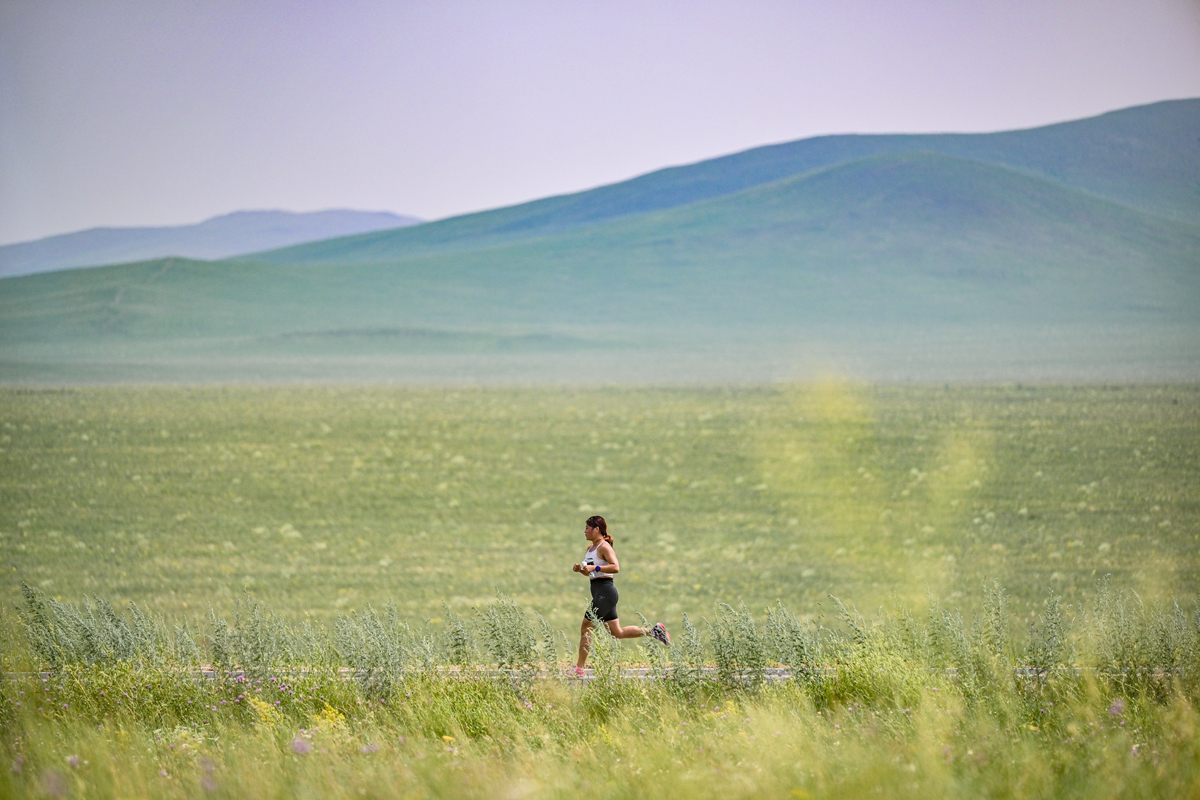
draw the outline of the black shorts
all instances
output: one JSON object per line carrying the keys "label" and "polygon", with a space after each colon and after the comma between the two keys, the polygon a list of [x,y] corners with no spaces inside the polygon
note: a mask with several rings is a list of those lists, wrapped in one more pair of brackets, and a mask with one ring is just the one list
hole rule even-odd
{"label": "black shorts", "polygon": [[618,599],[618,594],[613,578],[598,578],[589,580],[592,600],[589,607],[601,621],[606,622],[618,619],[617,607]]}

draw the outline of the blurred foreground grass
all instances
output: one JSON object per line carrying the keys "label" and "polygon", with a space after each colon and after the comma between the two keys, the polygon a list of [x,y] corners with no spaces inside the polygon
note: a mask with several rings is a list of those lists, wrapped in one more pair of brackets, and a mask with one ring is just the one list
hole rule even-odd
{"label": "blurred foreground grass", "polygon": [[[713,693],[687,702],[653,686],[636,686],[607,720],[589,715],[587,690],[543,682],[521,698],[492,685],[457,684],[413,688],[427,709],[392,714],[319,685],[300,687],[327,691],[331,703],[299,722],[265,714],[254,727],[229,721],[200,727],[135,725],[126,720],[56,722],[22,727],[19,742],[5,741],[0,792],[9,797],[290,797],[294,798],[405,797],[551,798],[556,797],[771,798],[1192,797],[1200,787],[1200,748],[1195,709],[1182,700],[1163,706],[1123,706],[1118,714],[1100,692],[1084,691],[1078,700],[1058,700],[1056,727],[1017,729],[963,710],[959,697],[930,685],[919,708],[882,710],[853,705],[818,711],[796,686],[771,687],[752,699]],[[436,720],[469,715],[468,707],[494,725],[490,736],[468,737],[456,726],[437,727]],[[353,711],[337,710],[344,699]]]}
{"label": "blurred foreground grass", "polygon": [[[192,634],[130,608],[129,615],[56,603],[29,589],[20,624],[8,611],[0,615],[3,667],[19,669],[0,685],[0,795],[18,797],[575,797],[1076,797],[1185,797],[1199,791],[1200,617],[1194,604],[1143,604],[1134,594],[1103,585],[1072,627],[1052,595],[1025,637],[1013,638],[1003,590],[990,588],[974,621],[935,605],[925,616],[894,608],[868,622],[843,606],[844,635],[804,623],[780,606],[756,622],[747,611],[725,607],[705,630],[679,629],[669,649],[645,638],[630,647],[602,634],[593,648],[594,679],[586,683],[563,676],[562,649],[553,637],[538,642],[525,611],[501,597],[467,625],[412,629],[391,615],[358,614],[339,620],[335,632],[293,627],[243,604],[230,627],[214,616],[197,649]],[[629,658],[651,665],[651,680],[622,679],[616,669]],[[790,667],[792,679],[765,684],[761,671],[769,662]],[[201,680],[197,664],[213,663],[220,669]],[[356,666],[355,675],[337,672],[342,663]],[[715,661],[715,674],[697,670]]]}

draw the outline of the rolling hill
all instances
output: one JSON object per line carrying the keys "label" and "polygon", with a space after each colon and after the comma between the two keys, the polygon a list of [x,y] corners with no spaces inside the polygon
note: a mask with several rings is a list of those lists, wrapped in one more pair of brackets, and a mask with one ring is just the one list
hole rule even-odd
{"label": "rolling hill", "polygon": [[10,279],[0,283],[0,377],[9,380],[388,380],[561,380],[596,374],[619,380],[758,379],[794,373],[798,361],[818,359],[867,376],[947,378],[1063,375],[1063,369],[1094,376],[1200,375],[1200,227],[1011,167],[920,150],[862,157],[692,203],[519,237],[510,237],[358,260],[276,263],[261,257],[217,263],[171,259]]}
{"label": "rolling hill", "polygon": [[367,212],[348,210],[329,210],[303,213],[279,211],[242,211],[216,217],[194,225],[158,227],[97,228],[0,247],[0,278],[61,269],[119,263],[169,256],[178,256],[202,259],[216,259],[294,244],[412,225],[420,221],[386,212]]}
{"label": "rolling hill", "polygon": [[1025,130],[983,134],[866,135],[825,136],[759,148],[690,165],[660,170],[623,182],[586,191],[429,223],[416,228],[367,234],[302,245],[254,255],[255,260],[273,263],[357,263],[387,260],[425,253],[461,250],[554,234],[616,218],[635,216],[712,199],[861,158],[910,152],[931,152],[1006,167],[1063,184],[1144,211],[1192,223],[1200,219],[1200,98],[1165,102],[1116,111],[1091,118]]}

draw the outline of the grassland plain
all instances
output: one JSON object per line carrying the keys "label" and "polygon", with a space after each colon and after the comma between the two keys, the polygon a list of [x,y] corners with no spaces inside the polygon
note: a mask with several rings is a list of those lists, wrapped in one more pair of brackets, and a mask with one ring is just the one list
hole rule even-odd
{"label": "grassland plain", "polygon": [[[832,382],[749,389],[444,390],[315,388],[5,390],[0,434],[2,554],[12,600],[1,613],[0,794],[25,797],[864,797],[1192,797],[1200,784],[1200,630],[1195,602],[1170,603],[1198,589],[1198,386],[875,388]],[[568,631],[578,618],[584,590],[566,569],[581,549],[581,518],[597,510],[611,518],[622,559],[625,618],[663,615],[675,630],[675,648],[597,640],[597,679],[583,687],[558,678],[448,677],[444,665],[559,661],[566,643],[542,639],[531,615],[492,592],[496,586]],[[111,615],[96,602],[80,628],[75,603],[86,593],[143,607]],[[790,665],[796,679],[765,686],[752,679],[769,662]],[[648,663],[660,681],[615,680],[619,662]],[[1084,665],[1013,680],[1013,665]],[[234,623],[193,618],[191,631],[170,627],[211,606]],[[870,609],[871,622],[825,599],[830,592]],[[279,616],[258,614],[239,597],[247,586]],[[207,682],[193,679],[198,662],[225,667]],[[21,578],[69,602],[20,593]],[[333,668],[354,663],[365,679],[344,681]],[[682,624],[681,613],[712,620],[696,632]],[[27,672],[48,662],[57,668],[44,680]],[[694,672],[702,661],[718,666],[712,680]]]}
{"label": "grassland plain", "polygon": [[622,610],[678,624],[681,613],[709,614],[718,600],[762,608],[780,599],[802,614],[816,614],[830,592],[868,609],[897,598],[920,607],[927,589],[953,602],[969,602],[981,584],[997,578],[1012,592],[1015,612],[1030,614],[1052,585],[1071,603],[1084,599],[1104,574],[1148,597],[1195,595],[1200,585],[1200,389],[1194,386],[923,388],[870,388],[831,381],[801,386],[750,389],[600,389],[130,388],[3,390],[0,456],[0,546],[6,598],[16,601],[21,579],[70,601],[91,593],[179,617],[229,605],[245,586],[289,618],[325,617],[393,599],[407,617],[439,618],[442,599],[459,612],[489,600],[497,587],[569,631],[581,613],[585,589],[568,567],[583,548],[582,518],[600,512],[609,518],[622,559]]}

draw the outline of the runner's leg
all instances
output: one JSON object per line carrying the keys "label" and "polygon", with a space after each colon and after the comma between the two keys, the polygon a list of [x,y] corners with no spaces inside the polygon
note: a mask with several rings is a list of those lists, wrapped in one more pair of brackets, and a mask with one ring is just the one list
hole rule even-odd
{"label": "runner's leg", "polygon": [[619,622],[619,619],[614,619],[607,622],[606,624],[613,637],[618,639],[639,638],[647,635],[646,629],[636,626],[630,626],[622,627]]}
{"label": "runner's leg", "polygon": [[589,619],[585,618],[581,623],[580,640],[576,666],[582,669],[585,664],[590,651],[590,644],[591,632],[593,625]]}

